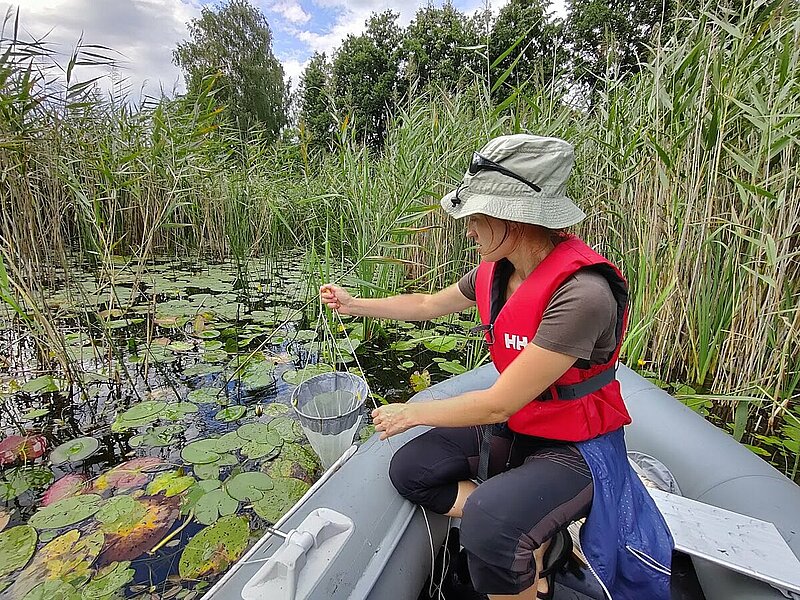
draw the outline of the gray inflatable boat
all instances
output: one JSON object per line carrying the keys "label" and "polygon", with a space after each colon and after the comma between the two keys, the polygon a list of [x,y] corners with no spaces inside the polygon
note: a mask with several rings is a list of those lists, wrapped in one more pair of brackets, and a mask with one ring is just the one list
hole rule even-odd
{"label": "gray inflatable boat", "polygon": [[[383,442],[374,436],[358,448],[352,447],[275,526],[276,531],[265,536],[203,597],[210,600],[291,600],[295,599],[336,600],[340,599],[407,600],[439,596],[430,580],[433,562],[454,522],[443,516],[427,513],[398,496],[387,476],[390,458],[397,448],[425,430],[417,428]],[[773,523],[793,554],[800,557],[800,487],[719,429],[634,372],[622,366],[617,374],[633,421],[626,429],[627,449],[654,457],[669,469],[685,498]],[[705,559],[686,557],[677,552],[673,572],[673,598],[692,600],[774,600],[787,597],[800,600],[800,595],[771,585]],[[488,365],[440,383],[416,395],[412,400],[443,398],[492,385],[498,374],[492,365]],[[557,580],[556,600],[603,600],[603,593],[587,569],[584,578],[569,574]],[[285,544],[286,532],[291,532],[291,543]]]}

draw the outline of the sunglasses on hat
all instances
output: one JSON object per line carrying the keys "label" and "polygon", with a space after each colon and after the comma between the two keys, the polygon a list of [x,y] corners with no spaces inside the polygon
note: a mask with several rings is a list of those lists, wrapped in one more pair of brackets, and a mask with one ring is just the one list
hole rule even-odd
{"label": "sunglasses on hat", "polygon": [[[494,171],[519,181],[525,184],[531,188],[536,192],[541,192],[541,188],[536,184],[493,161],[485,157],[478,152],[474,152],[471,162],[468,169],[468,173],[473,176],[482,171]],[[455,196],[452,200],[453,207],[461,203],[459,196],[459,192],[461,185],[460,183],[456,190]]]}

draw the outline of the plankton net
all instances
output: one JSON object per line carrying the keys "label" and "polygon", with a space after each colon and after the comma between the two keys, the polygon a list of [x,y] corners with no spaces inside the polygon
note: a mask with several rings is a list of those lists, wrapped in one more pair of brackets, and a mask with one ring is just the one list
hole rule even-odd
{"label": "plankton net", "polygon": [[361,407],[368,395],[368,385],[364,379],[348,372],[337,371],[313,376],[299,384],[292,393],[291,402],[306,435],[325,468],[328,469],[351,445],[362,419]]}

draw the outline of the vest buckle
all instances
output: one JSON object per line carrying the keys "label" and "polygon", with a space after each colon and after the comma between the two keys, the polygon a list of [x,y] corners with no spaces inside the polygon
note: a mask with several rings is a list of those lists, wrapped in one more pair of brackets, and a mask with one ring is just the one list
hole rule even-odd
{"label": "vest buckle", "polygon": [[495,341],[494,332],[494,323],[484,324],[473,327],[468,330],[469,333],[475,335],[480,334],[484,334],[484,338],[486,342],[489,346],[493,345]]}

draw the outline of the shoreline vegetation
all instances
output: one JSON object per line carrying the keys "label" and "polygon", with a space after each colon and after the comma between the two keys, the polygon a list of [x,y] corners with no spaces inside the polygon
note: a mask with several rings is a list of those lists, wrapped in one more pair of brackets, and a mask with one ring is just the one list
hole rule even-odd
{"label": "shoreline vegetation", "polygon": [[[315,144],[302,124],[286,128],[277,142],[258,130],[233,127],[215,96],[215,75],[204,78],[191,95],[147,101],[136,107],[98,92],[94,81],[74,81],[71,66],[109,61],[110,50],[80,44],[60,80],[47,47],[17,39],[17,27],[7,20],[0,58],[0,296],[1,380],[15,376],[17,344],[34,344],[34,370],[77,382],[79,366],[70,356],[58,313],[47,304],[50,290],[70,279],[75,261],[93,268],[100,288],[110,291],[106,309],[125,311],[125,300],[113,296],[114,285],[121,271],[141,272],[158,257],[234,259],[239,265],[301,248],[306,254],[304,271],[310,282],[345,275],[359,295],[432,290],[452,283],[478,259],[468,249],[461,225],[440,214],[437,200],[457,183],[473,151],[491,136],[522,131],[561,137],[575,144],[577,162],[569,193],[590,217],[576,232],[621,267],[632,287],[631,317],[622,360],[692,406],[797,481],[800,462],[800,194],[798,168],[800,122],[800,7],[789,1],[756,3],[738,14],[708,9],[671,36],[653,39],[650,59],[639,73],[619,78],[610,68],[587,101],[571,102],[570,87],[558,81],[510,83],[513,78],[476,78],[453,93],[427,83],[398,101],[379,146],[359,139],[354,113],[333,114],[330,147]],[[364,322],[364,338],[380,339],[381,323]],[[472,367],[482,354],[472,342],[466,342]],[[506,91],[498,102],[497,85]]]}

